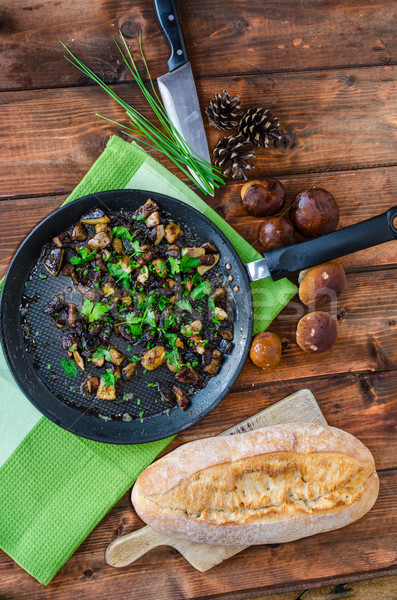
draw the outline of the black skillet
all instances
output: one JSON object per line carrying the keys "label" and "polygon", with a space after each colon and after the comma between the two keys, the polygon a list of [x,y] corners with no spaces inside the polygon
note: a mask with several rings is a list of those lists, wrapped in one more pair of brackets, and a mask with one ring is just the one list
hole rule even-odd
{"label": "black skillet", "polygon": [[[266,253],[265,258],[246,265],[242,263],[235,249],[222,232],[208,219],[189,205],[161,194],[135,190],[118,190],[98,193],[79,199],[57,210],[32,231],[19,248],[10,266],[3,285],[1,300],[1,326],[0,333],[6,360],[17,383],[29,400],[47,417],[62,427],[80,436],[99,441],[117,444],[134,444],[162,439],[190,427],[215,408],[231,389],[242,369],[249,351],[253,325],[253,304],[249,281],[272,275],[272,279],[279,279],[298,270],[365,248],[394,239],[397,235],[393,220],[397,215],[397,206],[374,218],[316,239]],[[60,360],[66,356],[59,343],[59,332],[42,311],[43,306],[64,287],[72,300],[74,292],[68,277],[40,279],[45,269],[40,266],[32,271],[40,256],[43,246],[56,235],[78,221],[81,215],[90,208],[101,205],[116,213],[121,210],[134,212],[149,196],[156,200],[165,216],[176,221],[188,234],[189,241],[197,243],[213,242],[219,250],[221,257],[216,275],[228,283],[234,315],[234,344],[232,352],[227,356],[218,375],[211,379],[207,386],[193,395],[188,411],[182,412],[178,406],[167,412],[165,405],[156,401],[157,392],[146,384],[159,378],[156,372],[149,373],[143,378],[133,380],[134,400],[96,403],[83,396],[80,386],[84,378],[83,372],[74,380],[66,377],[60,366]],[[173,376],[166,369],[161,379]],[[21,305],[25,306],[25,316],[21,316]]]}

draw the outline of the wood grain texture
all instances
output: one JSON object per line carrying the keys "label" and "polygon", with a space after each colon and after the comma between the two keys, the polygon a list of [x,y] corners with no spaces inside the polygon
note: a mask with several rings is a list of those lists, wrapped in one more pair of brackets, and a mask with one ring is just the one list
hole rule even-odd
{"label": "wood grain texture", "polygon": [[[50,585],[44,588],[35,582],[17,566],[10,568],[10,560],[5,557],[0,566],[2,592],[7,599],[28,600],[77,597],[87,599],[94,597],[98,600],[107,600],[112,597],[130,598],[132,590],[139,591],[139,598],[143,600],[162,598],[169,600],[184,600],[188,598],[231,598],[239,600],[268,592],[296,589],[296,580],[304,587],[351,581],[353,572],[356,579],[361,579],[365,570],[367,578],[376,565],[379,575],[397,571],[397,550],[395,546],[395,529],[397,525],[397,509],[395,501],[397,490],[397,471],[380,472],[380,494],[374,508],[360,520],[343,529],[343,533],[336,531],[281,545],[251,547],[204,574],[194,571],[178,553],[168,547],[154,550],[122,572],[106,565],[103,558],[104,548],[116,536],[141,526],[141,522],[133,512],[127,495],[114,507],[61,570]],[[379,535],[379,521],[387,522],[387,528]],[[13,592],[16,576],[18,580],[18,596]]]}
{"label": "wood grain texture", "polygon": [[[358,6],[346,0],[304,0],[267,1],[265,5],[262,0],[220,2],[188,0],[178,4],[189,54],[197,79],[205,76],[313,69],[359,65],[389,65],[397,60],[394,40],[397,9],[394,3],[378,0]],[[66,3],[55,0],[14,0],[0,8],[0,58],[2,65],[0,89],[19,89],[79,85],[85,81],[81,74],[65,64],[59,38],[68,44],[74,42],[84,61],[90,62],[107,81],[113,83],[125,81],[126,70],[120,62],[111,37],[120,29],[135,44],[138,30],[142,30],[146,53],[153,75],[157,77],[165,72],[165,65],[169,52],[155,19],[151,0],[137,0],[132,4],[127,0],[109,0],[102,2],[75,0]]]}
{"label": "wood grain texture", "polygon": [[322,587],[317,589],[307,590],[302,589],[298,591],[288,592],[284,594],[268,595],[248,599],[251,600],[343,600],[348,598],[358,600],[390,600],[397,597],[397,579],[394,577],[380,577],[380,578],[344,584]]}
{"label": "wood grain texture", "polygon": [[[280,176],[299,173],[316,173],[311,180],[312,184],[322,181],[321,172],[380,166],[395,165],[397,153],[397,66],[279,74],[274,75],[230,77],[203,79],[197,82],[198,92],[203,107],[214,92],[224,88],[245,98],[246,106],[253,106],[264,103],[278,114],[284,126],[297,132],[297,146],[288,152],[258,149],[253,176]],[[111,132],[118,133],[119,129],[95,116],[96,112],[126,123],[123,111],[100,88],[75,88],[10,92],[2,92],[0,108],[0,176],[2,183],[0,197],[23,196],[68,193],[82,177],[104,147]],[[150,116],[135,87],[131,86],[115,86],[115,90],[145,114]],[[207,130],[210,148],[214,147],[222,133],[208,126]]]}
{"label": "wood grain texture", "polygon": [[[340,212],[340,227],[344,227],[372,217],[386,210],[397,203],[397,167],[385,167],[374,169],[323,173],[315,176],[316,184],[329,190],[336,198]],[[65,194],[48,197],[15,199],[0,201],[1,242],[0,247],[0,277],[5,273],[11,257],[20,243],[36,224],[53,211],[57,209],[66,198]],[[258,241],[258,231],[262,220],[248,215],[242,205],[240,197],[241,183],[230,183],[216,192],[215,198],[207,198],[207,202],[245,238],[261,251]],[[343,258],[342,261],[347,269],[352,270],[396,265],[397,261],[396,242],[390,242]],[[282,177],[288,196],[287,208],[292,204],[296,195],[313,184],[313,174],[293,175]]]}

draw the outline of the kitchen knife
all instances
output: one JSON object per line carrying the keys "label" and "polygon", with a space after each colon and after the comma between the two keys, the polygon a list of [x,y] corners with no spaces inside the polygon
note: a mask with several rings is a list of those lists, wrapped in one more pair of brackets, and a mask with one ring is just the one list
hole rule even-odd
{"label": "kitchen knife", "polygon": [[[159,89],[165,109],[175,127],[192,150],[200,157],[209,163],[211,163],[205,131],[192,71],[186,49],[178,12],[175,0],[154,0],[154,5],[158,21],[171,49],[171,54],[167,64],[168,72],[157,79]],[[189,169],[192,174],[196,179],[194,171]]]}
{"label": "kitchen knife", "polygon": [[263,279],[269,276],[276,281],[293,273],[349,254],[354,252],[374,246],[397,238],[397,206],[390,208],[387,212],[361,222],[314,239],[265,252],[262,259],[245,264],[251,281]]}

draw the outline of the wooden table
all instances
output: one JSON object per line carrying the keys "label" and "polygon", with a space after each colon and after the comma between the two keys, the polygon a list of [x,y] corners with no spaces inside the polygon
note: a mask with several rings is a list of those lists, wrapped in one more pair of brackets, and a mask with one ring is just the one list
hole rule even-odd
{"label": "wooden table", "polygon": [[[176,552],[166,547],[152,552],[128,569],[117,570],[104,565],[104,549],[113,538],[140,526],[126,494],[45,589],[1,553],[0,560],[0,598],[75,598],[206,599],[218,597],[240,599],[388,575],[397,572],[397,477],[396,426],[397,349],[397,245],[393,242],[344,258],[348,282],[337,308],[339,339],[331,353],[321,356],[305,356],[297,347],[294,336],[297,319],[302,307],[292,301],[270,328],[282,337],[284,353],[279,369],[268,375],[248,362],[232,392],[210,416],[178,437],[174,445],[220,432],[299,388],[308,387],[314,392],[329,423],[359,437],[374,453],[381,480],[380,496],[373,510],[362,520],[342,530],[288,544],[251,548],[203,575],[195,571]],[[396,3],[378,0],[365,3],[348,0],[227,0],[179,1],[181,17],[202,107],[222,88],[241,96],[245,107],[265,105],[278,115],[284,127],[296,133],[296,145],[290,152],[258,151],[254,177],[276,176],[287,186],[289,200],[313,183],[332,191],[341,209],[340,227],[378,214],[397,202],[397,104]],[[96,112],[124,121],[123,112],[98,88],[88,85],[86,79],[65,61],[58,39],[62,39],[130,102],[147,113],[135,87],[129,83],[111,38],[120,28],[135,48],[138,29],[142,29],[145,50],[153,77],[164,73],[168,50],[157,25],[150,0],[69,0],[11,0],[0,9],[0,181],[0,258],[2,275],[18,245],[35,224],[59,206],[85,173],[117,129],[95,117]],[[246,215],[239,200],[240,182],[230,181],[209,203],[251,242],[255,242],[260,222]],[[221,133],[208,128],[209,145],[213,147]],[[388,580],[388,598],[396,597],[395,580]]]}

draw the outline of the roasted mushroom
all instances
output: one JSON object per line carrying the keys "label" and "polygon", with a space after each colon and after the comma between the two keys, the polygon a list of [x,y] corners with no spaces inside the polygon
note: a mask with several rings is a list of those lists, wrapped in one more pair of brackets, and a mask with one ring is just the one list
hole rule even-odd
{"label": "roasted mushroom", "polygon": [[63,262],[64,250],[61,248],[53,248],[49,253],[44,262],[44,266],[46,269],[52,276],[57,277],[60,271]]}
{"label": "roasted mushroom", "polygon": [[165,237],[168,243],[173,243],[177,238],[183,234],[183,232],[181,228],[176,224],[172,222],[171,222],[165,227],[164,234],[165,232]]}
{"label": "roasted mushroom", "polygon": [[53,242],[60,248],[65,248],[69,246],[71,242],[71,238],[67,232],[64,232],[53,238]]}
{"label": "roasted mushroom", "polygon": [[141,359],[141,364],[144,369],[151,371],[156,369],[162,365],[166,362],[166,352],[163,346],[155,346],[155,347],[146,351],[143,355]]}
{"label": "roasted mushroom", "polygon": [[159,210],[159,207],[156,202],[149,198],[144,205],[143,205],[138,209],[137,213],[145,218],[146,218],[152,213]]}
{"label": "roasted mushroom", "polygon": [[103,210],[99,208],[94,208],[89,211],[83,215],[80,219],[82,223],[94,225],[98,223],[109,223],[110,221],[109,217],[105,214]]}
{"label": "roasted mushroom", "polygon": [[82,242],[86,240],[88,236],[88,233],[86,228],[83,223],[79,223],[74,226],[72,233],[72,239],[75,241]]}
{"label": "roasted mushroom", "polygon": [[82,386],[84,390],[91,394],[95,394],[97,392],[99,385],[99,378],[95,376],[90,376],[83,382]]}
{"label": "roasted mushroom", "polygon": [[181,410],[186,410],[187,407],[189,403],[189,399],[187,395],[177,386],[173,386],[173,390],[175,394],[177,402]]}

